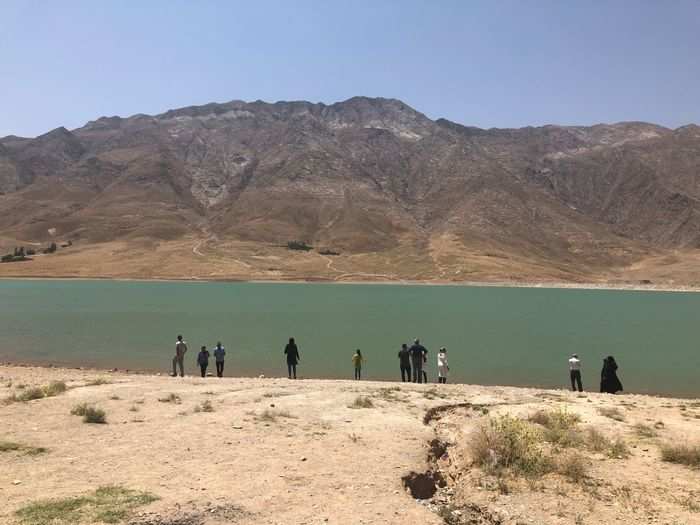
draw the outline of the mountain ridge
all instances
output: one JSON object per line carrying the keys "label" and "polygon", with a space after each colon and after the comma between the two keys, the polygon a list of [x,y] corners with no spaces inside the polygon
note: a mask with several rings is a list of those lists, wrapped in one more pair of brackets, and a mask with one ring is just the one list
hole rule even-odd
{"label": "mountain ridge", "polygon": [[518,277],[518,265],[535,278],[593,279],[667,253],[700,248],[700,128],[691,124],[674,130],[645,122],[587,125],[484,129],[428,117],[398,99],[355,97],[337,103],[234,101],[179,108],[151,116],[101,117],[71,131],[62,126],[32,139],[11,136],[0,138],[0,235],[9,245],[22,241],[44,243],[56,236],[86,245],[113,242],[172,242],[191,237],[204,238],[211,247],[237,242],[278,247],[293,239],[328,248],[358,259],[377,259],[381,253],[415,257],[418,278],[464,278],[475,253],[496,253],[508,258],[507,272]]}

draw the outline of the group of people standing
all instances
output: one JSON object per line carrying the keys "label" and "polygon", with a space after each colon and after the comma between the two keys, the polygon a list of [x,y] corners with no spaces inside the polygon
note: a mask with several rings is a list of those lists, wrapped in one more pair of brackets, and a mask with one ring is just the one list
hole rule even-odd
{"label": "group of people standing", "polygon": [[[173,369],[172,376],[176,378],[179,367],[180,377],[184,377],[184,357],[188,349],[187,345],[182,335],[178,335],[175,347],[175,355],[172,362]],[[221,342],[218,341],[213,351],[215,360],[217,375],[219,377],[223,377],[224,364],[226,351]],[[205,345],[200,347],[200,351],[197,356],[197,363],[200,367],[201,377],[206,377],[207,370],[209,363],[210,354]]]}
{"label": "group of people standing", "polygon": [[[609,356],[603,359],[603,366],[601,371],[600,392],[614,394],[623,391],[623,387],[617,375],[618,366],[613,356]],[[572,354],[569,360],[569,366],[571,386],[572,391],[583,392],[581,369],[581,361],[577,354]]]}
{"label": "group of people standing", "polygon": [[[427,373],[425,369],[427,362],[428,350],[421,343],[419,339],[415,339],[413,345],[409,348],[406,344],[402,344],[398,354],[402,382],[424,383],[428,383]],[[437,357],[438,383],[446,383],[449,370],[447,355],[447,348],[441,347],[438,352]]]}
{"label": "group of people standing", "polygon": [[[421,343],[419,339],[415,339],[413,345],[402,344],[398,354],[402,382],[428,383],[426,368],[428,357],[428,350]],[[617,375],[618,366],[613,356],[609,356],[604,359],[601,373],[600,392],[616,394],[624,389]],[[289,379],[297,379],[297,366],[300,361],[300,352],[293,336],[285,346],[284,351],[286,358]],[[182,335],[178,335],[175,347],[175,355],[172,361],[172,377],[179,375],[184,378],[184,357],[188,349]],[[572,354],[568,361],[572,391],[583,392],[581,361],[577,354]],[[441,347],[437,354],[438,383],[446,384],[449,370],[447,351],[446,347]],[[224,363],[226,352],[221,342],[217,342],[213,351],[216,367],[217,377],[223,377]],[[360,349],[357,349],[351,358],[354,369],[354,380],[360,380],[365,359]],[[206,346],[202,346],[197,357],[197,363],[200,367],[201,377],[206,377],[209,362],[210,354]]]}

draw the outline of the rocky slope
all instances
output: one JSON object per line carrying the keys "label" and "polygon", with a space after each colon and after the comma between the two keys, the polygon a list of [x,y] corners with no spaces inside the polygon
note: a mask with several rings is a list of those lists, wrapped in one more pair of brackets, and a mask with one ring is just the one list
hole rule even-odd
{"label": "rocky slope", "polygon": [[[547,126],[536,128],[482,130],[443,120],[432,120],[398,100],[357,97],[331,105],[302,102],[233,102],[177,109],[155,116],[103,117],[71,132],[62,127],[34,139],[11,137],[0,138],[0,235],[6,244],[69,239],[83,246],[112,241],[162,243],[195,236],[221,244],[231,240],[270,246],[297,239],[349,255],[374,254],[399,250],[418,254],[431,251],[436,240],[448,239],[457,260],[465,254],[502,257],[512,261],[507,274],[517,273],[518,260],[534,266],[527,275],[538,278],[560,272],[564,279],[585,279],[653,257],[696,249],[700,243],[700,127],[688,126],[674,130],[640,122],[586,127]],[[438,263],[425,269],[421,277],[439,276]]]}

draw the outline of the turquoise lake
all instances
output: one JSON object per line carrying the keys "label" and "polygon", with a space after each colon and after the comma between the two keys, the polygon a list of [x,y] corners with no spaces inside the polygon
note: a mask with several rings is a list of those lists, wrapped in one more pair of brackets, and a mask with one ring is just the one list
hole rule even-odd
{"label": "turquoise lake", "polygon": [[397,354],[400,344],[419,337],[429,350],[428,369],[429,382],[436,382],[436,352],[440,346],[448,347],[452,382],[553,387],[568,387],[567,358],[575,351],[582,358],[584,389],[597,391],[603,356],[614,355],[620,367],[619,374],[626,391],[700,397],[698,334],[700,327],[700,293],[405,285],[103,281],[97,280],[0,280],[0,361],[160,371],[169,372],[177,333],[183,333],[190,349],[186,359],[186,371],[194,375],[197,348],[223,342],[227,350],[226,375],[287,375],[283,350],[288,337],[295,336],[301,353],[300,376],[318,378],[352,378],[351,354],[360,347],[367,361],[362,372],[367,379],[396,380],[400,378]]}

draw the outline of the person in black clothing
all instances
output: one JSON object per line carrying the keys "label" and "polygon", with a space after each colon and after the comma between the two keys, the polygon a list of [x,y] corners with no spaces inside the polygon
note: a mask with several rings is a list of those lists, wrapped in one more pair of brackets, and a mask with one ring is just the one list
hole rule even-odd
{"label": "person in black clothing", "polygon": [[206,377],[206,372],[207,370],[209,357],[210,355],[206,348],[206,346],[202,346],[197,358],[197,363],[199,364],[201,372],[201,377]]}
{"label": "person in black clothing", "polygon": [[604,359],[603,366],[601,373],[601,379],[600,392],[614,394],[624,389],[616,373],[618,366],[615,360],[612,356],[609,356]]}
{"label": "person in black clothing", "polygon": [[401,349],[398,354],[400,362],[400,366],[402,382],[411,382],[411,355],[408,348],[406,344],[402,344]]}
{"label": "person in black clothing", "polygon": [[423,369],[423,364],[427,357],[428,350],[421,344],[419,339],[415,339],[414,343],[409,350],[413,369],[413,383],[422,383],[424,378]]}
{"label": "person in black clothing", "polygon": [[288,340],[289,341],[284,350],[284,354],[286,354],[287,365],[288,369],[288,373],[289,379],[293,379],[291,378],[297,379],[296,372],[296,367],[300,359],[299,352],[297,346],[293,337]]}

